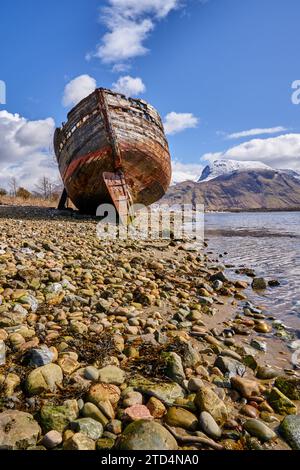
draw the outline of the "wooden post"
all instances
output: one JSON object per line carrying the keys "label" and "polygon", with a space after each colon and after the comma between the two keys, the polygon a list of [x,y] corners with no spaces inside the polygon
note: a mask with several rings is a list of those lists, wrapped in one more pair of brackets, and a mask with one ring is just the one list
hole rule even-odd
{"label": "wooden post", "polygon": [[64,187],[64,189],[61,196],[58,206],[58,210],[65,210],[67,209],[66,204],[68,199],[68,195],[66,190]]}

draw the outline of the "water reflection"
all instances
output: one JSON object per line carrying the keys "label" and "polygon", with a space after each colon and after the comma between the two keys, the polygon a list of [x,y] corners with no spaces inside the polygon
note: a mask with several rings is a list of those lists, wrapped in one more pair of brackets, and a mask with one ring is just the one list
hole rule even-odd
{"label": "water reflection", "polygon": [[266,306],[269,314],[276,316],[290,326],[300,330],[300,212],[294,212],[290,213],[245,213],[229,214],[225,213],[215,214],[207,214],[205,218],[205,230],[206,236],[209,240],[209,248],[216,253],[221,254],[228,252],[222,259],[222,263],[233,264],[234,268],[229,270],[229,274],[238,277],[234,272],[236,268],[247,267],[255,269],[257,275],[272,279],[278,279],[281,283],[280,287],[269,289],[262,295],[249,290],[252,299],[257,303]]}

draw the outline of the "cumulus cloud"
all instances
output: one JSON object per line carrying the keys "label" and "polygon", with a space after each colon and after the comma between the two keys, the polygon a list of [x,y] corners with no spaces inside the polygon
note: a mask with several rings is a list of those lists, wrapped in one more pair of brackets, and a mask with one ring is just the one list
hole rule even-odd
{"label": "cumulus cloud", "polygon": [[164,120],[164,125],[165,131],[167,135],[173,135],[183,131],[189,128],[196,128],[200,120],[191,113],[180,113],[172,112],[167,114]]}
{"label": "cumulus cloud", "polygon": [[31,122],[18,114],[12,114],[5,110],[0,112],[0,187],[7,187],[10,178],[15,177],[19,185],[24,186],[32,190],[40,177],[45,176],[56,180],[59,176],[57,166],[53,157],[53,135],[55,127],[55,121],[51,118]]}
{"label": "cumulus cloud", "polygon": [[267,128],[260,128],[252,129],[235,133],[230,134],[225,137],[228,139],[236,139],[255,136],[271,134],[275,134],[287,131],[288,129],[282,126],[277,126],[279,127]]}
{"label": "cumulus cloud", "polygon": [[113,83],[113,90],[119,93],[123,94],[127,96],[137,96],[145,92],[146,91],[146,87],[141,78],[138,77],[134,78],[130,76],[122,76],[124,77],[120,77],[116,83]]}
{"label": "cumulus cloud", "polygon": [[97,85],[96,80],[92,77],[86,74],[77,77],[69,82],[65,87],[62,102],[63,106],[67,107],[74,106],[79,103],[79,102],[90,94],[96,89]]}
{"label": "cumulus cloud", "polygon": [[143,44],[155,27],[156,22],[164,18],[173,10],[177,9],[181,4],[181,0],[107,0],[106,7],[102,8],[101,20],[105,24],[107,31],[97,48],[96,52],[92,54],[88,54],[87,58],[89,59],[93,56],[100,58],[104,63],[113,64],[121,63],[123,65],[127,60],[144,55],[149,51]]}
{"label": "cumulus cloud", "polygon": [[172,163],[172,181],[174,184],[189,180],[193,181],[197,181],[201,175],[204,167],[200,164],[186,163],[181,162],[177,160],[173,160]]}
{"label": "cumulus cloud", "polygon": [[212,162],[219,159],[228,159],[242,161],[260,161],[276,169],[289,169],[300,170],[300,134],[286,134],[281,136],[265,139],[254,139],[239,145],[230,148],[224,152],[210,153],[205,154],[202,158],[207,161]]}

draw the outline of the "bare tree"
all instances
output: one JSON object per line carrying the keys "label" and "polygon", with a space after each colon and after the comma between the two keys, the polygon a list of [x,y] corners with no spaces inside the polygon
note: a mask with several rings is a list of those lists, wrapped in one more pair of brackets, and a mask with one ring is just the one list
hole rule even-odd
{"label": "bare tree", "polygon": [[37,185],[36,186],[36,194],[37,192],[39,196],[40,194],[45,200],[50,199],[52,198],[54,190],[55,185],[54,184],[48,177],[44,176],[39,180],[39,181]]}
{"label": "bare tree", "polygon": [[11,196],[15,198],[17,195],[17,191],[18,187],[17,180],[15,177],[11,177],[9,181],[9,185],[10,191]]}

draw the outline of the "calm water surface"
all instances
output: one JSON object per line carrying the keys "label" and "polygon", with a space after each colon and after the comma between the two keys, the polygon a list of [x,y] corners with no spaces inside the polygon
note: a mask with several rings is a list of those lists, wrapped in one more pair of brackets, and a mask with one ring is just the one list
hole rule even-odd
{"label": "calm water surface", "polygon": [[268,314],[276,316],[288,325],[296,329],[300,335],[300,212],[279,212],[277,213],[229,213],[207,214],[205,218],[205,234],[209,241],[209,248],[214,252],[220,254],[228,252],[222,259],[222,263],[234,265],[232,269],[228,270],[231,277],[236,278],[235,269],[242,267],[254,268],[257,274],[268,279],[278,279],[281,283],[280,287],[269,289],[263,294],[257,294],[249,289],[249,297],[258,304],[266,306]]}

